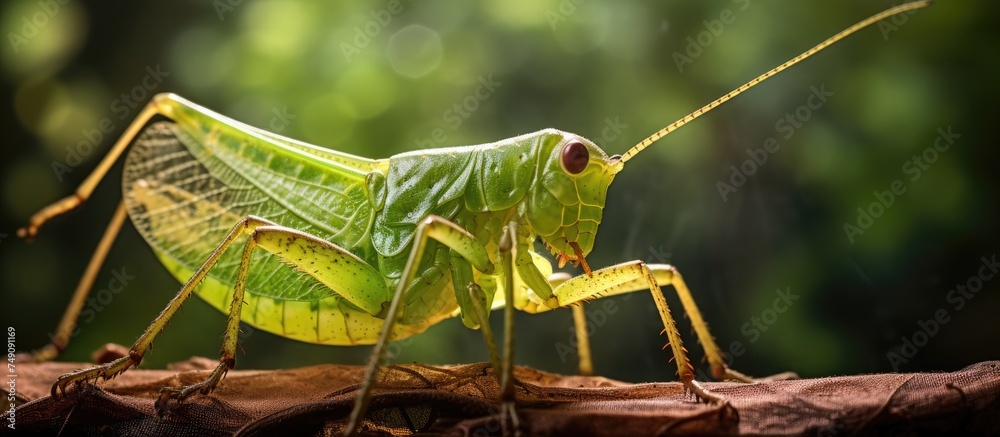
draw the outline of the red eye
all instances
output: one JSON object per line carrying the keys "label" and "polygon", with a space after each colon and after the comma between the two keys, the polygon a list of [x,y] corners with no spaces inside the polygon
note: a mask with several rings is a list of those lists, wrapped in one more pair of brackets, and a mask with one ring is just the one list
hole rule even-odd
{"label": "red eye", "polygon": [[586,168],[589,161],[589,153],[586,146],[579,142],[573,141],[564,146],[562,153],[562,165],[567,172],[571,174],[579,174]]}

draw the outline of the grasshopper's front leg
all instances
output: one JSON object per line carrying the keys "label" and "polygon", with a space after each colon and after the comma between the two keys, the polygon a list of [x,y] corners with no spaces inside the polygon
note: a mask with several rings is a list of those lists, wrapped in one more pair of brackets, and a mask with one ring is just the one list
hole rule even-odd
{"label": "grasshopper's front leg", "polygon": [[[728,367],[722,353],[711,334],[687,286],[679,272],[672,266],[664,264],[646,264],[641,261],[632,261],[594,271],[593,275],[568,278],[560,274],[552,275],[550,281],[554,288],[552,292],[560,306],[573,305],[578,308],[581,301],[599,296],[605,297],[647,289],[651,291],[655,303],[663,321],[671,348],[678,366],[678,374],[682,382],[701,398],[710,401],[720,401],[722,398],[704,389],[694,378],[693,368],[688,359],[675,324],[660,287],[670,285],[675,289],[690,320],[697,336],[705,351],[713,376],[717,379],[733,379],[745,382],[798,378],[795,374],[790,372],[759,379],[749,377]],[[581,309],[574,314],[578,335],[587,336]],[[583,350],[585,342],[581,340],[581,367],[589,363],[590,350]]]}
{"label": "grasshopper's front leg", "polygon": [[[594,271],[592,275],[583,275],[567,280],[553,290],[553,294],[561,306],[569,305],[594,296],[612,293],[623,286],[634,288],[638,283],[651,292],[676,362],[678,375],[682,383],[700,398],[709,402],[723,403],[725,399],[704,388],[695,378],[694,369],[688,357],[675,322],[653,269],[643,261],[632,261]],[[715,373],[724,369],[725,365],[720,351],[708,332],[707,327],[696,309],[689,314]],[[685,309],[690,309],[685,300],[690,299],[690,295],[677,274],[677,282],[670,281],[682,296]]]}
{"label": "grasshopper's front leg", "polygon": [[[719,380],[736,380],[749,383],[758,381],[795,379],[799,377],[792,371],[761,378],[750,377],[728,367],[724,356],[710,332],[708,326],[700,312],[689,289],[680,273],[675,267],[665,264],[646,264],[659,287],[673,286],[682,304],[684,310],[690,319],[698,340],[702,345],[709,363],[713,377]],[[595,296],[606,297],[648,289],[648,281],[644,278],[638,278],[615,285],[596,292],[588,292],[574,285],[563,287],[561,285],[573,279],[554,275],[550,280],[556,288],[555,293],[560,303],[571,304]],[[578,304],[573,307],[581,309],[573,314],[578,334],[586,337],[585,321],[582,308]],[[583,348],[587,341],[583,339],[580,343],[581,360],[590,356],[590,351]],[[619,266],[642,263],[640,260],[619,265]]]}

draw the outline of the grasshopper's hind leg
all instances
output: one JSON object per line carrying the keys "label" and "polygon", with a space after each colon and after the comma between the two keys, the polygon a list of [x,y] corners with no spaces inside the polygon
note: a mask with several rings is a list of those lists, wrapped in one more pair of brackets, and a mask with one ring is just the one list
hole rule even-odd
{"label": "grasshopper's hind leg", "polygon": [[294,229],[267,223],[263,220],[250,218],[266,225],[253,227],[245,245],[233,291],[233,295],[222,349],[220,353],[220,363],[207,379],[189,386],[164,388],[156,404],[158,411],[163,412],[171,400],[182,400],[197,392],[205,394],[213,390],[229,370],[234,367],[241,315],[244,304],[244,294],[254,249],[261,248],[280,258],[289,265],[311,276],[351,303],[372,315],[380,313],[385,302],[387,287],[382,275],[378,271],[350,252],[330,242]]}
{"label": "grasshopper's hind leg", "polygon": [[143,356],[150,347],[153,341],[169,320],[192,293],[197,285],[202,281],[227,248],[236,240],[258,226],[272,225],[273,223],[259,218],[249,217],[240,222],[230,233],[200,268],[193,275],[133,345],[126,356],[105,364],[65,374],[59,377],[51,389],[53,397],[58,396],[61,392],[65,392],[69,386],[96,380],[112,378],[132,367],[138,366]]}
{"label": "grasshopper's hind leg", "polygon": [[[487,299],[481,287],[472,282],[468,287],[470,302],[474,310],[496,373],[500,380],[502,409],[501,413],[503,434],[507,436],[512,435],[519,435],[519,420],[516,414],[513,371],[514,305],[504,305],[504,346],[502,356],[498,351],[496,342],[489,324],[489,311],[482,305]],[[508,227],[501,240],[499,247],[500,260],[503,277],[504,302],[514,302],[513,269],[512,241],[516,232],[517,224],[512,222]]]}
{"label": "grasshopper's hind leg", "polygon": [[126,215],[124,204],[120,202],[88,265],[75,290],[72,298],[54,334],[50,338],[50,343],[31,353],[31,359],[35,362],[42,362],[54,359],[67,347],[88,294],[96,278],[98,271],[118,234],[125,219]]}
{"label": "grasshopper's hind leg", "polygon": [[206,380],[190,386],[163,389],[156,406],[161,409],[172,399],[183,399],[196,392],[208,393],[234,365],[246,280],[250,270],[250,263],[254,248],[262,248],[316,279],[346,300],[373,315],[380,312],[386,296],[384,279],[379,272],[351,253],[329,242],[258,217],[248,216],[239,222],[130,349],[128,355],[110,363],[61,376],[52,388],[54,396],[72,384],[91,380],[111,378],[138,364],[154,339],[220,258],[240,237],[247,236],[236,280],[219,364]]}

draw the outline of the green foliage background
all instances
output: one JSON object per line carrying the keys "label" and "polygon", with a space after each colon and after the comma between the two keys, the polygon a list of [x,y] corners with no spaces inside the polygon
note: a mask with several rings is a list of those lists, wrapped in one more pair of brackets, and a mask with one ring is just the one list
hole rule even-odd
{"label": "green foliage background", "polygon": [[[377,19],[387,2],[227,1],[3,3],[0,27],[8,38],[0,53],[0,128],[4,134],[0,166],[0,320],[16,328],[18,349],[40,347],[56,323],[120,195],[118,167],[83,208],[45,227],[32,245],[13,234],[37,208],[73,192],[136,112],[113,103],[142,82],[148,66],[169,73],[153,92],[171,91],[242,121],[309,142],[360,155],[380,158],[423,147],[436,128],[445,131],[445,145],[476,144],[554,126],[595,140],[610,153],[621,153],[645,136],[864,17],[892,5],[887,1],[757,2],[537,1],[405,1],[383,26]],[[998,250],[997,137],[992,120],[1000,74],[995,2],[940,2],[930,8],[861,32],[669,136],[633,161],[611,187],[605,216],[590,265],[603,266],[633,259],[670,262],[680,267],[723,348],[740,341],[746,352],[733,359],[738,370],[758,375],[790,370],[812,376],[893,370],[888,356],[941,308],[952,317],[899,371],[950,370],[997,357],[998,279],[991,281],[959,310],[946,300],[947,292],[976,274],[981,258]],[[127,226],[102,270],[100,288],[119,270],[135,277],[74,339],[63,360],[84,360],[103,342],[131,343],[179,288],[134,230]],[[641,292],[605,310],[592,338],[598,374],[630,381],[668,380],[674,373],[651,297]],[[145,365],[155,367],[193,355],[216,356],[225,318],[199,300],[190,301],[157,342]],[[237,368],[277,368],[322,363],[364,363],[369,347],[314,347],[255,331],[242,342]],[[576,355],[559,353],[572,340],[570,311],[517,318],[517,363],[551,371],[574,372]],[[486,360],[480,335],[449,319],[404,346],[396,362],[453,363]],[[853,244],[842,228],[897,178],[908,188]],[[722,199],[717,186],[771,136],[782,145],[737,191]],[[950,127],[962,137],[911,183],[902,164],[932,145],[938,129]],[[835,93],[786,139],[775,123],[806,103],[814,85]],[[501,85],[458,123],[448,115],[490,77]],[[754,337],[752,323],[772,306],[779,288],[800,297]],[[90,152],[77,146],[106,117],[115,127]],[[81,151],[83,162],[59,179],[52,163],[67,163],[69,150]],[[59,5],[24,43],[25,21]],[[627,125],[618,135],[605,135],[609,119]],[[702,351],[688,334],[688,348],[698,360]],[[713,24],[727,9],[734,17],[729,24]],[[678,68],[675,54],[686,54],[692,60]],[[669,293],[675,316],[682,314],[678,301]],[[587,307],[592,312],[606,307],[598,300]],[[373,33],[366,45],[358,33]]]}

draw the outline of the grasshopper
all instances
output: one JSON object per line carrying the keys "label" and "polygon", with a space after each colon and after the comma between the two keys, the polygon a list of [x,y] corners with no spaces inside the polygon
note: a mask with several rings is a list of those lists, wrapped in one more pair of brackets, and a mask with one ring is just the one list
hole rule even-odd
{"label": "grasshopper", "polygon": [[[674,357],[680,382],[703,401],[722,404],[726,399],[699,384],[661,287],[674,287],[716,378],[752,382],[756,380],[729,368],[679,271],[671,265],[631,261],[592,271],[585,258],[592,250],[610,184],[628,161],[659,139],[732,98],[849,35],[886,17],[930,5],[930,1],[917,1],[887,9],[848,28],[647,137],[622,155],[608,155],[588,139],[552,128],[482,145],[413,151],[382,159],[369,159],[314,146],[243,124],[171,94],[159,94],[145,107],[74,194],[40,210],[18,234],[33,239],[44,222],[82,205],[125,150],[122,198],[51,342],[33,355],[38,362],[55,358],[67,345],[81,307],[110,246],[128,216],[165,267],[184,285],[123,358],[60,376],[51,391],[56,397],[73,385],[111,378],[139,364],[159,332],[193,293],[228,315],[219,365],[197,385],[162,388],[156,404],[159,411],[196,393],[210,393],[234,365],[240,321],[287,338],[318,344],[375,346],[345,432],[353,433],[362,422],[387,343],[419,333],[446,318],[459,317],[468,328],[480,329],[500,381],[505,429],[517,428],[512,375],[513,310],[537,313],[570,306],[580,341],[579,372],[593,373],[582,301],[642,290],[651,291]],[[552,263],[532,249],[539,239],[563,268],[568,262],[583,267],[583,276],[554,273]],[[504,347],[501,355],[488,324],[489,311],[504,307]]]}

